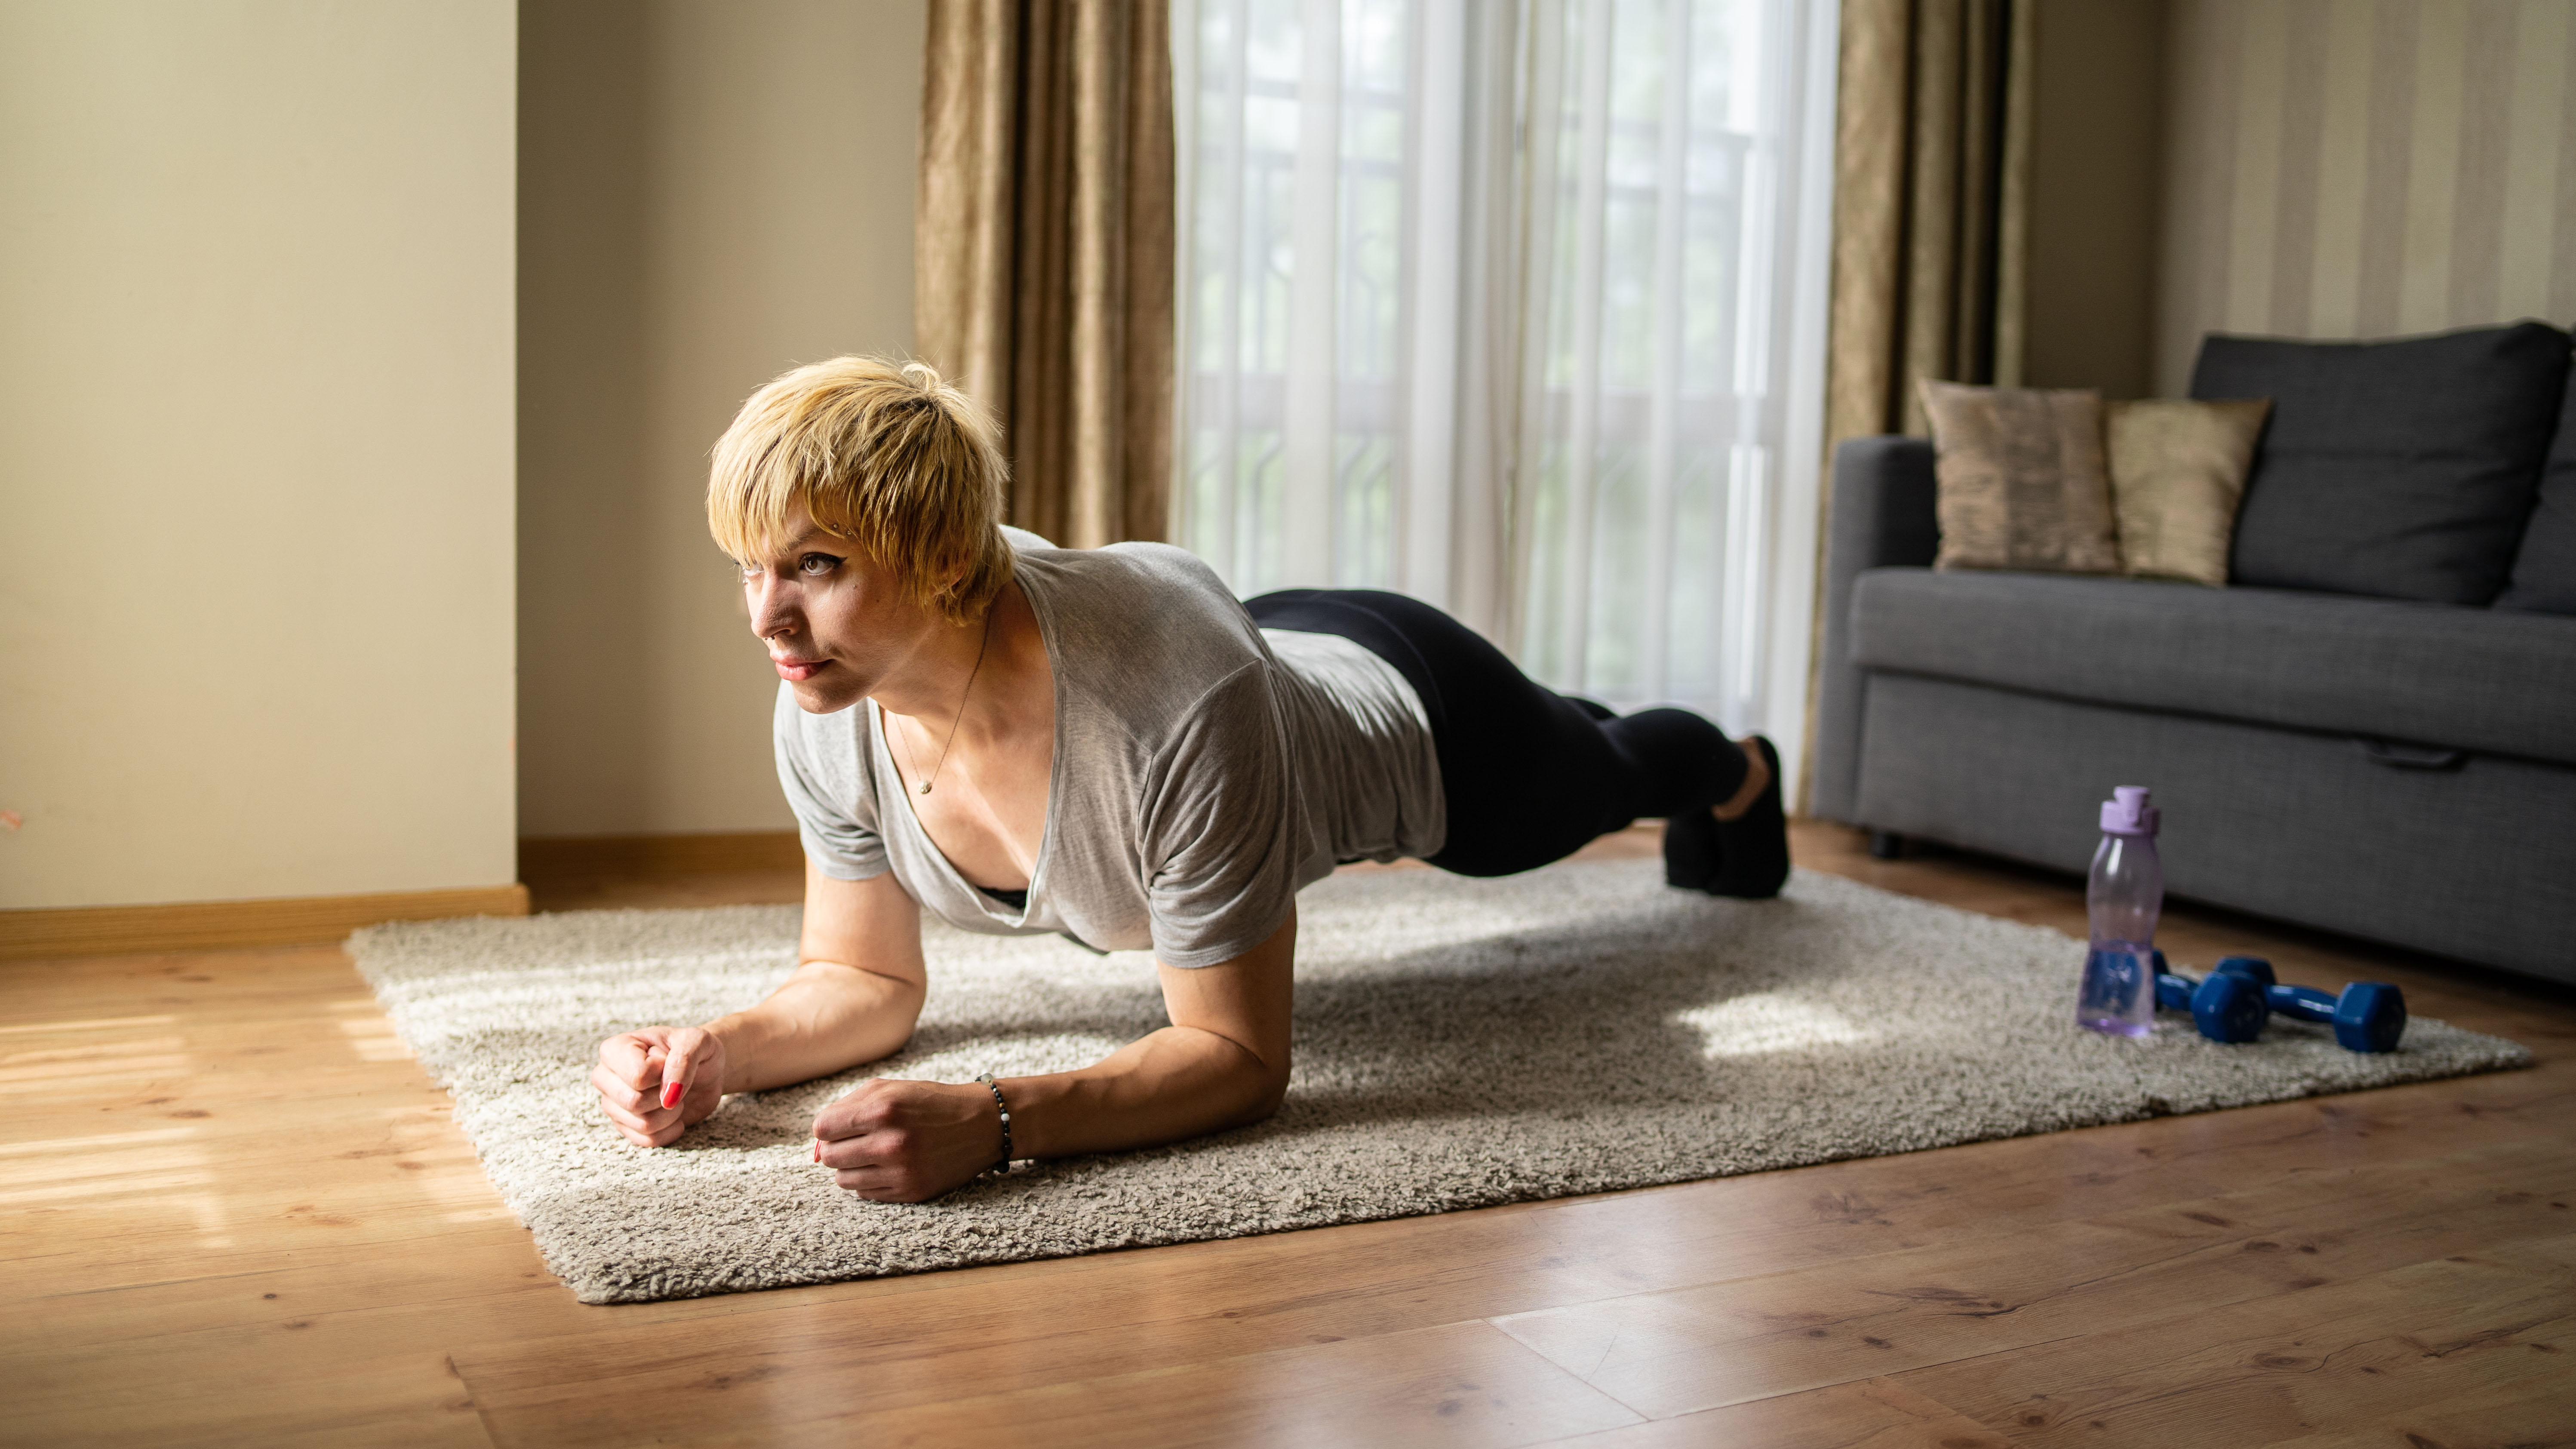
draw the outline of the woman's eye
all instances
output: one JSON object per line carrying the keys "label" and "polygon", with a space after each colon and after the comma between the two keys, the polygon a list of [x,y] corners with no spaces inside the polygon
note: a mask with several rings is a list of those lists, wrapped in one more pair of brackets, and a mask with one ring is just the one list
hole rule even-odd
{"label": "woman's eye", "polygon": [[798,571],[808,576],[821,576],[829,573],[839,566],[842,560],[829,554],[809,553],[799,557]]}

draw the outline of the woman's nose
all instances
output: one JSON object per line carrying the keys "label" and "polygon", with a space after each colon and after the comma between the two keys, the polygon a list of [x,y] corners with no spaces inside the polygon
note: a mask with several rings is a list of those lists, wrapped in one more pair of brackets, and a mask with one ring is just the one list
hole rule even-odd
{"label": "woman's nose", "polygon": [[792,589],[785,582],[771,575],[764,575],[753,587],[750,603],[750,623],[755,636],[766,639],[792,631],[794,624]]}

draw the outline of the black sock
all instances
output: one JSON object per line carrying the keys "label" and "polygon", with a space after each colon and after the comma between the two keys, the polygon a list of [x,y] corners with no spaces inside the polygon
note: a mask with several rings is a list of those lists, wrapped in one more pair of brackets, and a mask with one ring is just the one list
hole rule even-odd
{"label": "black sock", "polygon": [[1717,841],[1718,867],[1703,888],[1711,894],[1741,898],[1762,899],[1777,896],[1787,880],[1790,866],[1780,768],[1776,752],[1768,740],[1758,736],[1753,740],[1770,772],[1769,783],[1744,814],[1731,821],[1711,820]]}
{"label": "black sock", "polygon": [[1718,872],[1721,856],[1717,822],[1704,810],[1693,810],[1666,820],[1662,848],[1668,886],[1705,891]]}

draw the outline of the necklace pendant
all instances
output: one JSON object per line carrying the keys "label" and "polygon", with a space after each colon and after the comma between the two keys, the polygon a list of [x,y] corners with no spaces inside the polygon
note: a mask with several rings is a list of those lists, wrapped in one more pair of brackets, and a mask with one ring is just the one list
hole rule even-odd
{"label": "necklace pendant", "polygon": [[925,781],[919,787],[919,793],[925,795],[931,793],[932,786],[930,782]]}

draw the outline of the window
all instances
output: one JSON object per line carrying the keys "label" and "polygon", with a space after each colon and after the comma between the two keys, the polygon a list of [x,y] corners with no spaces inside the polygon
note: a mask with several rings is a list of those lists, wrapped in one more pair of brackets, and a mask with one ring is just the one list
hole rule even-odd
{"label": "window", "polygon": [[1819,425],[1833,7],[1807,0],[1177,0],[1174,25],[1182,187],[1181,368],[1176,535],[1245,594],[1311,585],[1394,588],[1447,607],[1503,644],[1535,678],[1623,706],[1679,701],[1791,747],[1803,709]]}

